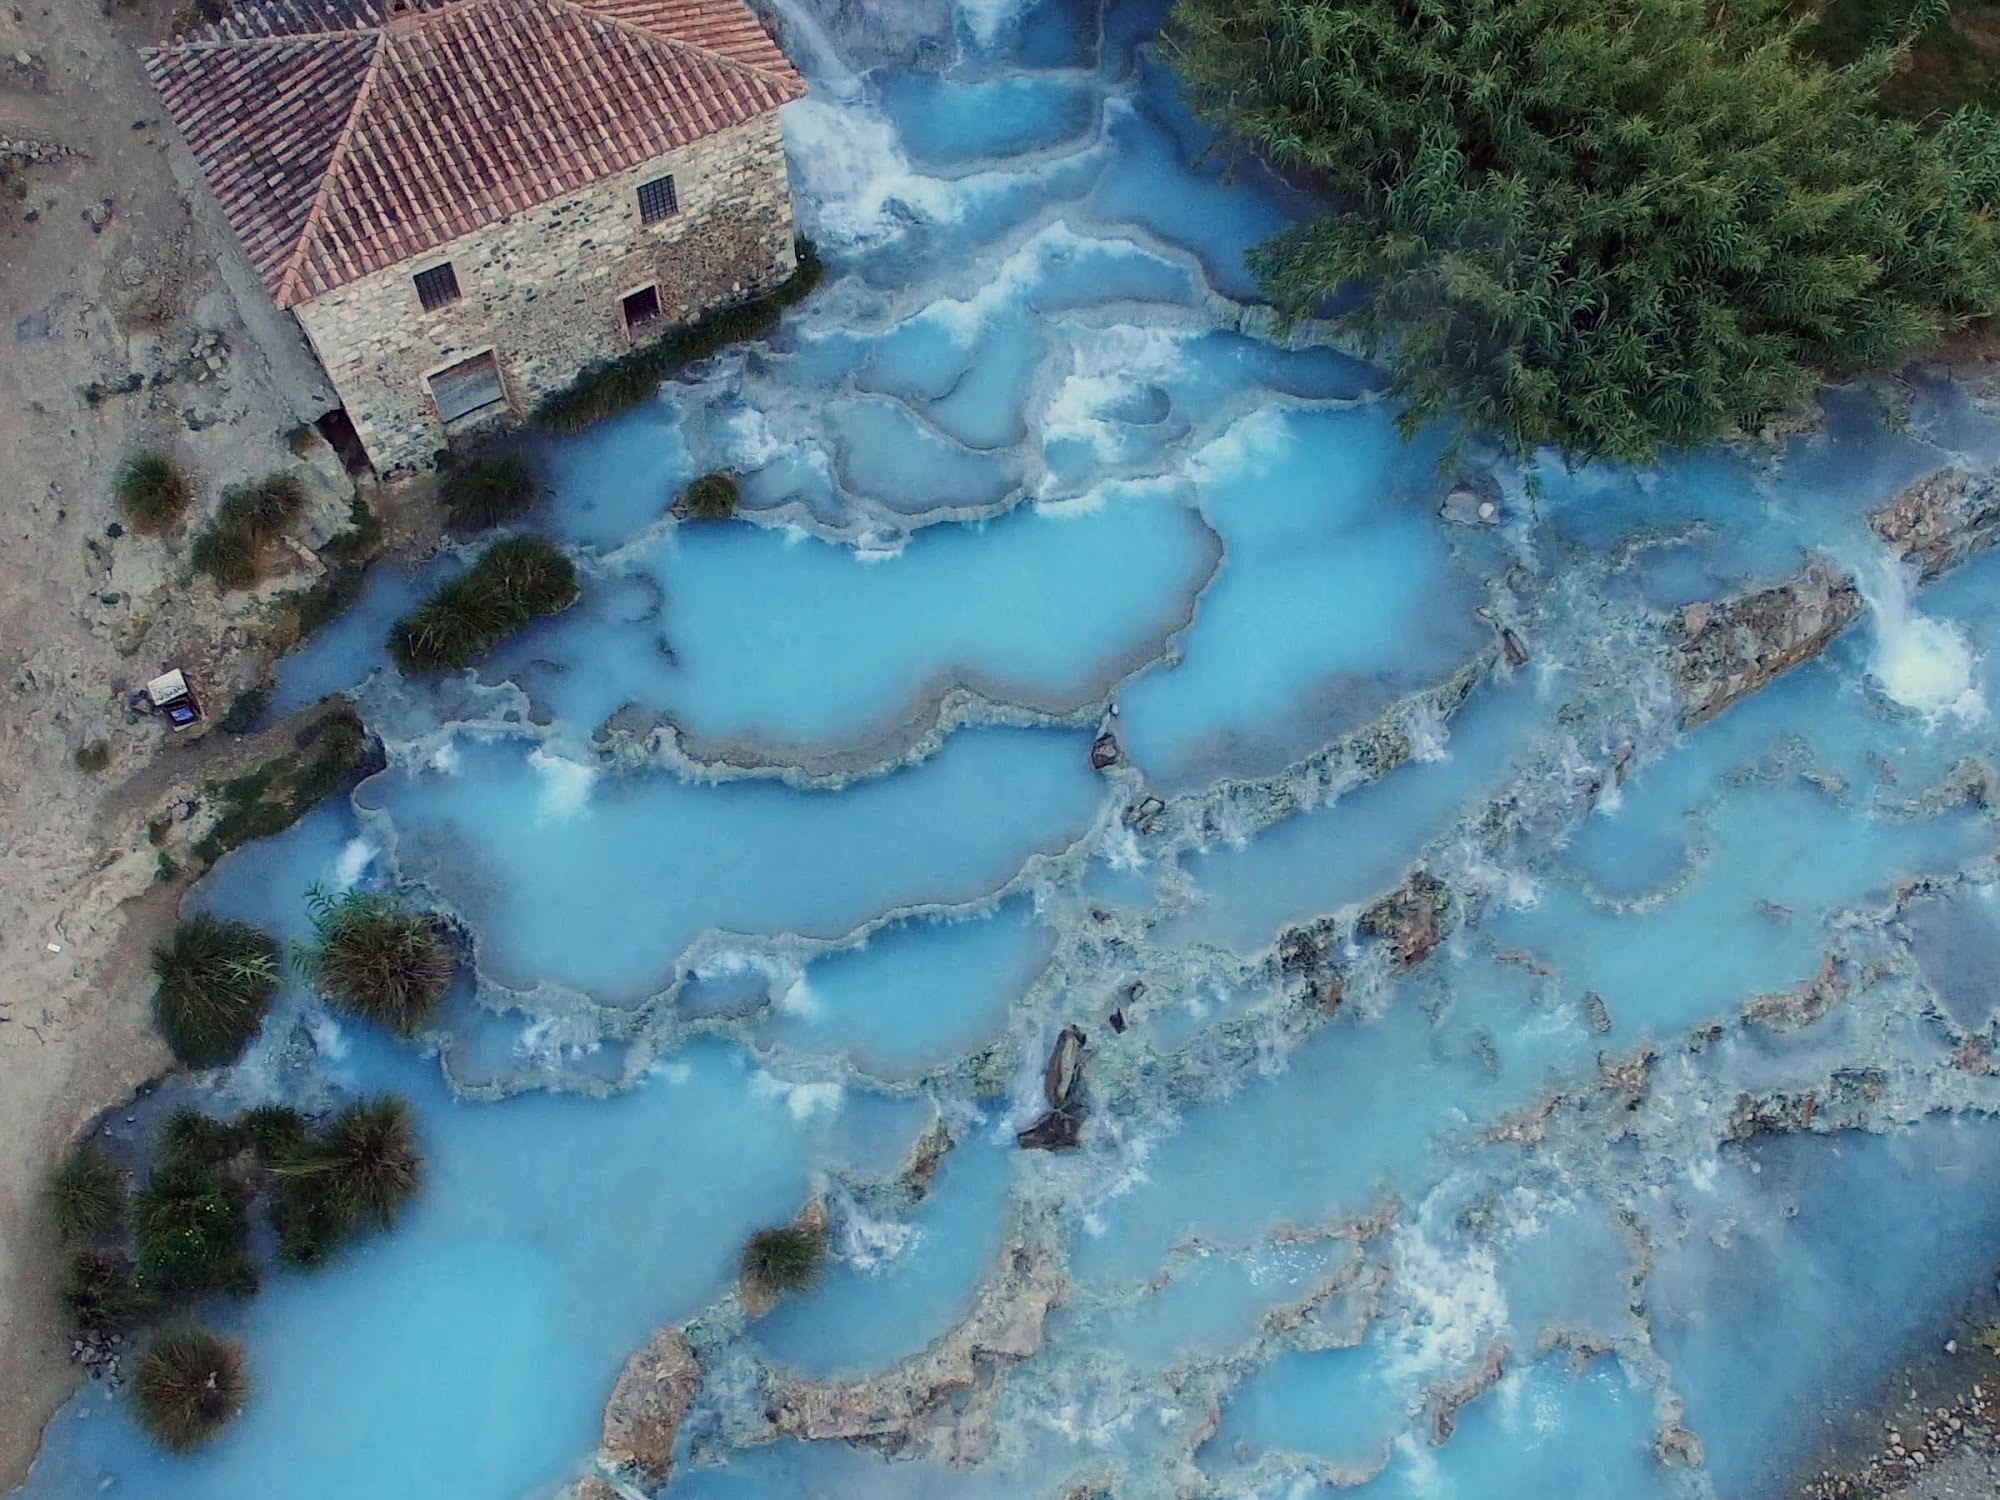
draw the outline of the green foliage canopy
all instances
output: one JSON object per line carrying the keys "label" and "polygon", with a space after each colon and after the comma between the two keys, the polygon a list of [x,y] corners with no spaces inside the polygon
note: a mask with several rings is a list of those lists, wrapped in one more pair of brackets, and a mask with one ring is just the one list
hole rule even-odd
{"label": "green foliage canopy", "polygon": [[1660,449],[1748,430],[1808,397],[1825,374],[1874,366],[2000,306],[2000,250],[1991,213],[2000,196],[2000,126],[1979,111],[1960,112],[1926,133],[1872,109],[1873,92],[1894,60],[1888,48],[1832,70],[1797,49],[1797,26],[1773,0],[1177,0],[1164,45],[1201,117],[1322,189],[1338,207],[1259,246],[1252,264],[1287,318],[1307,317],[1343,288],[1366,288],[1341,320],[1387,358],[1406,429],[1453,414],[1462,432],[1493,430],[1518,453],[1553,444],[1572,459],[1654,460]]}

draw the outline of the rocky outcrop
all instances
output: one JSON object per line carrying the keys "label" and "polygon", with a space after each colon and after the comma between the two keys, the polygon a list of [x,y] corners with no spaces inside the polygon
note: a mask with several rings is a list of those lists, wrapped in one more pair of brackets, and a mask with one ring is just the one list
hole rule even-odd
{"label": "rocky outcrop", "polygon": [[1926,582],[1992,546],[2000,536],[2000,475],[1975,476],[1963,469],[1948,469],[1914,483],[1870,519],[1876,535],[1907,562],[1914,563]]}
{"label": "rocky outcrop", "polygon": [[1454,1431],[1457,1418],[1465,1406],[1498,1383],[1505,1371],[1508,1351],[1504,1344],[1496,1342],[1488,1346],[1478,1367],[1460,1380],[1440,1383],[1432,1387],[1426,1404],[1431,1443],[1435,1446],[1445,1443]]}
{"label": "rocky outcrop", "polygon": [[1747,1140],[1761,1135],[1793,1133],[1808,1130],[1819,1107],[1818,1095],[1811,1091],[1781,1091],[1766,1095],[1741,1094],[1731,1111],[1725,1139],[1733,1141]]}
{"label": "rocky outcrop", "polygon": [[1656,1458],[1663,1466],[1697,1468],[1703,1465],[1704,1453],[1702,1444],[1697,1434],[1680,1423],[1671,1423],[1661,1428],[1655,1437],[1654,1450]]}
{"label": "rocky outcrop", "polygon": [[1344,977],[1333,959],[1338,946],[1338,932],[1330,919],[1288,929],[1279,936],[1277,954],[1280,972],[1301,980],[1306,997],[1330,1014],[1338,1011],[1344,994]]}
{"label": "rocky outcrop", "polygon": [[993,1417],[1009,1368],[1042,1349],[1048,1314],[1068,1297],[1069,1283],[1053,1252],[1040,1244],[1020,1243],[1004,1252],[1000,1273],[985,1286],[970,1316],[928,1349],[876,1375],[849,1381],[780,1377],[767,1392],[768,1435],[814,1441],[845,1441],[955,1464],[975,1463],[987,1450],[993,1437]]}
{"label": "rocky outcrop", "polygon": [[1017,1134],[1017,1143],[1024,1148],[1063,1152],[1076,1148],[1087,1111],[1082,1091],[1084,1053],[1088,1037],[1078,1026],[1068,1025],[1059,1033],[1045,1067],[1044,1086],[1048,1111],[1031,1125]]}
{"label": "rocky outcrop", "polygon": [[1724,601],[1692,603],[1677,611],[1669,627],[1673,674],[1683,703],[1683,722],[1690,726],[1701,723],[1816,655],[1862,611],[1862,599],[1852,580],[1822,559],[1813,559],[1802,573],[1780,585]]}
{"label": "rocky outcrop", "polygon": [[1843,999],[1847,991],[1847,981],[1836,958],[1828,954],[1819,973],[1813,978],[1784,991],[1758,997],[1745,1008],[1745,1018],[1754,1023],[1775,1029],[1793,1029],[1807,1025],[1824,1015]]}
{"label": "rocky outcrop", "polygon": [[1089,756],[1092,769],[1105,770],[1118,764],[1122,758],[1121,748],[1115,734],[1108,726],[1098,734],[1091,745]]}
{"label": "rocky outcrop", "polygon": [[1412,870],[1400,887],[1377,900],[1363,912],[1357,924],[1357,932],[1387,944],[1399,968],[1408,969],[1423,961],[1440,943],[1449,899],[1443,884],[1421,867]]}
{"label": "rocky outcrop", "polygon": [[917,1139],[898,1179],[913,1200],[920,1200],[926,1196],[943,1159],[955,1145],[949,1130],[941,1120],[936,1120]]}
{"label": "rocky outcrop", "polygon": [[677,1327],[660,1328],[648,1346],[632,1355],[621,1373],[603,1413],[599,1461],[611,1470],[631,1470],[650,1484],[662,1484],[671,1476],[676,1435],[700,1382],[701,1370],[690,1345]]}

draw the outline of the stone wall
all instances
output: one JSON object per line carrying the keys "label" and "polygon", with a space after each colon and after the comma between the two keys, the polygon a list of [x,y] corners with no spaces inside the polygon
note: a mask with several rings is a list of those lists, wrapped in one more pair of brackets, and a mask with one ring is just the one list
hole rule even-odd
{"label": "stone wall", "polygon": [[[709,310],[770,291],[794,269],[792,207],[779,123],[775,112],[441,246],[434,254],[378,272],[298,307],[295,311],[379,472],[424,466],[461,430],[523,411],[571,382],[582,368]],[[507,411],[484,411],[445,428],[430,393],[427,376],[488,349],[494,353],[506,387]],[[453,267],[461,298],[432,312],[422,310],[412,276],[448,260]],[[669,172],[674,179],[679,212],[653,225],[641,224],[637,187]],[[648,285],[656,285],[662,319],[635,333],[626,330],[621,299]]]}

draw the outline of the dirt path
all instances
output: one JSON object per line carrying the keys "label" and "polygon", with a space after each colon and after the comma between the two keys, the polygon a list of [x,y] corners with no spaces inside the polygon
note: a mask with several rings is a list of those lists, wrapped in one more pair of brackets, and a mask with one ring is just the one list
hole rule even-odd
{"label": "dirt path", "polygon": [[[196,517],[211,508],[222,486],[282,469],[300,474],[313,495],[303,536],[314,545],[346,520],[348,484],[323,444],[292,452],[286,434],[333,404],[297,336],[254,291],[254,279],[211,202],[186,191],[194,171],[142,74],[133,44],[162,18],[136,9],[108,18],[93,0],[0,7],[0,534],[0,1142],[0,1491],[25,1474],[45,1420],[73,1385],[68,1339],[50,1298],[60,1257],[43,1228],[39,1190],[49,1160],[74,1131],[168,1061],[147,1023],[146,948],[172,918],[179,886],[163,880],[144,824],[206,778],[211,757],[247,753],[227,742],[170,744],[157,720],[127,718],[123,695],[169,662],[187,667],[218,711],[257,669],[262,600],[187,577],[188,525],[161,540],[116,533],[111,481],[126,452],[143,444],[171,452],[197,480]],[[103,740],[111,763],[95,776],[74,764],[79,746]]]}

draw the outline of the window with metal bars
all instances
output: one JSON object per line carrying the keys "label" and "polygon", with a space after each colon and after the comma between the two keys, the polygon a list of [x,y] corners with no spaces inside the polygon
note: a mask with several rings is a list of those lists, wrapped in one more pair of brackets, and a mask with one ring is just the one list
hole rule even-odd
{"label": "window with metal bars", "polygon": [[640,185],[638,195],[643,224],[651,224],[672,216],[679,210],[673,177],[669,175]]}
{"label": "window with metal bars", "polygon": [[416,274],[414,281],[422,308],[426,311],[435,310],[459,299],[461,295],[452,264],[447,263]]}
{"label": "window with metal bars", "polygon": [[636,329],[657,319],[660,315],[660,306],[656,286],[649,286],[622,298],[622,306],[627,329]]}

